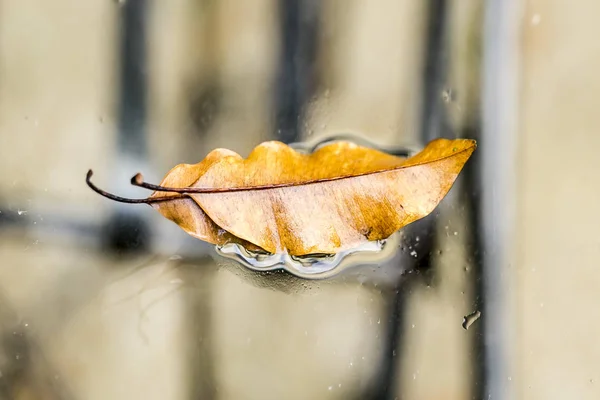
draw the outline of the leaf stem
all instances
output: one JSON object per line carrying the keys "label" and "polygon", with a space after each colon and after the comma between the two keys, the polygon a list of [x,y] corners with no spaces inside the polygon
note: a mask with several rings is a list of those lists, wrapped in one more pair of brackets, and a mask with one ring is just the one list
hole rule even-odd
{"label": "leaf stem", "polygon": [[[166,192],[185,194],[211,194],[218,193],[247,191],[271,189],[298,185],[295,182],[289,183],[270,184],[244,187],[234,187],[212,188],[190,187],[178,188],[161,186],[145,182],[142,174],[140,172],[131,178],[131,184],[140,187],[151,190]],[[324,179],[321,179],[303,183],[313,183],[331,180],[329,177]]]}
{"label": "leaf stem", "polygon": [[151,198],[134,199],[122,197],[105,191],[99,188],[93,183],[91,181],[91,177],[93,176],[93,172],[90,168],[86,176],[86,182],[89,187],[97,193],[104,197],[117,202],[131,204],[151,204],[156,202],[173,200],[178,199],[182,197],[170,196]]}

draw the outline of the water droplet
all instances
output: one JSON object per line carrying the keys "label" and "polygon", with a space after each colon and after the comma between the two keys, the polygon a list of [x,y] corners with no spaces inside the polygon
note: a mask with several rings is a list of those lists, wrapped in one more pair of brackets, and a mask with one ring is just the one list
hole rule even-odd
{"label": "water droplet", "polygon": [[538,14],[534,14],[531,20],[531,24],[534,25],[539,25],[539,24],[541,21],[541,16]]}
{"label": "water droplet", "polygon": [[392,356],[395,357],[397,353],[396,350],[393,350],[392,352]]}
{"label": "water droplet", "polygon": [[16,354],[15,357],[16,360],[18,360],[22,357],[21,356],[20,354]]}
{"label": "water droplet", "polygon": [[328,389],[330,391],[334,388],[331,386],[329,386]]}
{"label": "water droplet", "polygon": [[456,230],[454,233],[454,236],[457,236],[458,234],[458,233]]}
{"label": "water droplet", "polygon": [[381,323],[381,319],[379,318],[377,322],[377,324],[380,324]]}
{"label": "water droplet", "polygon": [[544,302],[540,303],[540,307],[543,308],[544,307],[544,303],[542,303]]}
{"label": "water droplet", "polygon": [[170,280],[170,283],[173,284],[182,284],[183,282],[183,280],[179,278],[177,278]]}
{"label": "water droplet", "polygon": [[27,212],[28,211],[19,209],[18,208],[17,213],[19,216],[24,215],[28,214],[27,213]]}
{"label": "water droplet", "polygon": [[415,372],[413,375],[413,380],[416,380],[417,376],[417,375]]}
{"label": "water droplet", "polygon": [[169,258],[170,261],[181,260],[182,258],[182,256],[180,255],[171,255]]}
{"label": "water droplet", "polygon": [[463,317],[462,327],[466,330],[468,330],[471,325],[481,317],[481,312],[477,310],[477,311],[474,312],[468,315]]}
{"label": "water droplet", "polygon": [[441,94],[442,99],[445,103],[449,103],[455,100],[455,95],[454,91],[450,88],[446,88],[448,89],[443,90]]}
{"label": "water droplet", "polygon": [[339,382],[338,387],[341,388],[342,384],[340,383]]}
{"label": "water droplet", "polygon": [[415,324],[412,324],[412,328],[415,328]]}
{"label": "water droplet", "polygon": [[410,253],[411,256],[416,258],[418,255],[416,251],[414,250],[413,249]]}

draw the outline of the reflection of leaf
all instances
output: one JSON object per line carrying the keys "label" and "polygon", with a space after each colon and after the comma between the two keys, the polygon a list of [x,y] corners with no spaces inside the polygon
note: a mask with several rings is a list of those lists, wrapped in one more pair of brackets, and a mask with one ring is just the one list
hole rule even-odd
{"label": "reflection of leaf", "polygon": [[[138,201],[149,203],[164,216],[173,221],[190,234],[202,240],[217,244],[237,242],[251,249],[261,249],[270,253],[287,252],[293,255],[303,255],[316,253],[333,253],[356,246],[366,241],[385,239],[404,226],[429,214],[446,194],[477,145],[473,140],[454,140],[438,139],[428,144],[423,151],[407,159],[397,157],[347,142],[338,142],[323,147],[309,155],[301,154],[279,142],[267,142],[256,147],[246,160],[230,150],[216,149],[201,162],[193,165],[181,164],[172,169],[158,186],[144,183],[140,174],[131,181],[140,186],[159,189],[147,199]],[[90,183],[95,190],[106,195]]]}

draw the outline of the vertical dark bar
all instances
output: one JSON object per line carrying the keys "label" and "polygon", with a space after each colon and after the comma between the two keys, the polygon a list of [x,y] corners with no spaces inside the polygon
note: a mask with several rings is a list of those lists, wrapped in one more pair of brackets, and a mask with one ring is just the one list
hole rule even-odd
{"label": "vertical dark bar", "polygon": [[[117,165],[126,163],[141,164],[147,158],[146,128],[147,106],[147,83],[146,78],[147,56],[147,20],[148,0],[127,0],[119,4],[121,15],[120,21],[119,54],[118,146],[117,153],[118,160]],[[120,252],[140,251],[147,248],[150,243],[150,232],[147,223],[137,214],[138,210],[122,207],[116,204],[114,213],[106,224],[103,236],[104,245],[113,251]],[[117,170],[115,176],[119,177],[124,171]]]}
{"label": "vertical dark bar", "polygon": [[478,398],[488,398],[501,400],[514,398],[509,362],[511,354],[512,334],[510,290],[508,279],[511,247],[510,243],[514,233],[515,209],[514,199],[516,176],[515,166],[517,105],[518,101],[518,74],[517,70],[519,5],[516,0],[486,0],[485,7],[483,46],[481,135],[470,185],[476,195],[473,200],[476,219],[474,225],[475,254],[480,278],[477,283],[478,308],[482,313],[478,334],[479,361],[480,369],[476,394]]}
{"label": "vertical dark bar", "polygon": [[318,44],[320,1],[310,0],[303,1],[289,0],[279,0],[279,7],[281,30],[281,44],[279,66],[276,88],[276,107],[275,126],[278,139],[287,143],[295,141],[300,137],[305,107],[316,86],[315,69]]}
{"label": "vertical dark bar", "polygon": [[[438,137],[444,137],[449,135],[447,116],[441,100],[441,96],[447,73],[446,51],[447,47],[447,0],[428,0],[424,52],[424,64],[422,78],[423,97],[421,110],[420,134],[422,145]],[[373,399],[384,400],[397,398],[395,391],[396,387],[396,379],[401,375],[399,359],[396,355],[402,355],[405,344],[403,338],[404,316],[411,285],[419,284],[420,279],[412,279],[397,283],[389,304],[387,340],[384,347],[380,376],[374,388]],[[406,240],[405,247],[413,246],[417,253],[417,257],[409,257],[404,254],[399,258],[402,270],[417,270],[425,280],[431,276],[430,264],[431,254],[435,244],[435,215],[431,215],[410,225],[404,229]],[[414,240],[419,236],[419,241]]]}
{"label": "vertical dark bar", "polygon": [[425,51],[424,70],[422,84],[424,97],[422,101],[421,114],[421,139],[423,144],[440,137],[449,137],[450,129],[445,107],[442,101],[442,93],[446,83],[448,66],[447,61],[448,35],[447,23],[448,5],[446,0],[428,0],[428,17],[426,37],[427,39]]}
{"label": "vertical dark bar", "polygon": [[118,132],[120,151],[128,155],[132,155],[141,158],[145,157],[147,149],[145,133],[146,127],[146,109],[147,95],[146,72],[146,29],[147,0],[127,0],[122,6],[120,48],[120,71],[119,132]]}
{"label": "vertical dark bar", "polygon": [[[481,177],[481,163],[479,150],[475,152],[463,172],[464,180],[464,192],[462,198],[470,211],[469,226],[469,237],[466,251],[471,257],[472,272],[471,277],[474,296],[474,308],[480,311],[483,309],[486,295],[482,277],[484,267],[480,226],[481,226],[481,188],[479,181]],[[485,398],[486,389],[485,374],[486,362],[484,341],[485,335],[485,324],[482,320],[470,327],[473,337],[473,354],[471,355],[473,367],[472,378],[472,391],[474,398]],[[464,137],[478,140],[479,145],[481,139],[480,128],[477,124],[466,129]]]}

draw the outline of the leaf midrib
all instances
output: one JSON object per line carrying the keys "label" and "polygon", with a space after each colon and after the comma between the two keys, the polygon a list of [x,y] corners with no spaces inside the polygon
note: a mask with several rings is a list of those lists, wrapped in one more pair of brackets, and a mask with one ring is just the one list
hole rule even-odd
{"label": "leaf midrib", "polygon": [[[309,185],[335,181],[371,175],[419,166],[430,164],[444,160],[473,149],[476,146],[474,145],[451,154],[427,162],[422,164],[407,165],[400,165],[396,167],[372,171],[360,174],[348,175],[316,179],[305,181],[292,182],[277,184],[260,185],[243,187],[227,188],[200,188],[192,186],[188,188],[179,188],[182,189],[189,189],[189,191],[179,192],[182,194],[201,194],[226,193],[248,191],[254,191],[274,189],[290,187]],[[200,177],[194,184],[200,180]]]}

